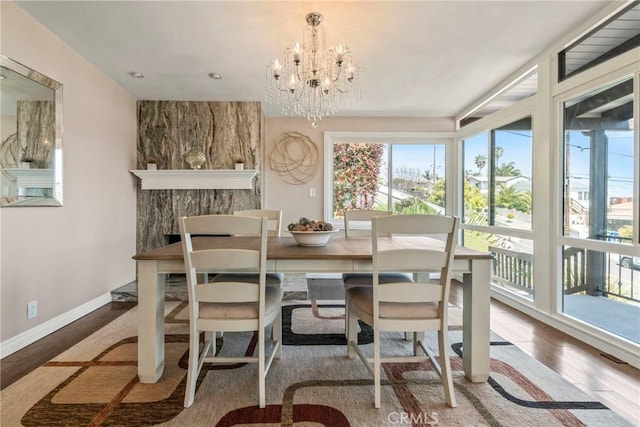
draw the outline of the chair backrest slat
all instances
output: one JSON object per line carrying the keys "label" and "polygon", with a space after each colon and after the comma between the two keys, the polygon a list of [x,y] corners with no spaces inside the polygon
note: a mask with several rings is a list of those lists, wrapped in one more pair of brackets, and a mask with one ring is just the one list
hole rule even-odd
{"label": "chair backrest slat", "polygon": [[[271,237],[281,237],[282,221],[282,210],[256,209],[250,209],[248,210],[244,210],[234,211],[234,215],[248,216],[261,217],[266,217],[268,220],[268,228],[267,235]],[[246,232],[242,234],[247,235]]]}
{"label": "chair backrest slat", "polygon": [[375,217],[384,216],[388,216],[393,213],[389,211],[369,210],[352,210],[344,212],[344,217],[345,237],[354,237],[371,236],[371,219]]}
{"label": "chair backrest slat", "polygon": [[391,221],[385,221],[378,224],[378,235],[391,234],[421,235],[434,236],[448,234],[452,226],[452,217],[439,215],[428,215],[395,215],[394,218],[401,218]]}
{"label": "chair backrest slat", "polygon": [[256,283],[234,282],[217,282],[198,285],[195,289],[195,293],[196,299],[200,302],[238,303],[245,302],[254,302],[259,300],[259,287]]}
{"label": "chair backrest slat", "polygon": [[378,266],[379,270],[394,271],[423,272],[439,272],[442,268],[446,266],[448,253],[442,252],[438,252],[430,250],[410,249],[400,249],[396,250],[378,251]]}
{"label": "chair backrest slat", "polygon": [[241,233],[260,236],[261,231],[261,221],[250,221],[244,222],[234,220],[234,217],[230,215],[205,215],[184,218],[188,226],[187,232],[192,235],[233,235]]}
{"label": "chair backrest slat", "polygon": [[379,301],[390,302],[400,302],[404,303],[421,302],[438,302],[442,296],[442,288],[439,284],[423,283],[411,283],[409,287],[406,282],[400,282],[398,283],[387,283],[379,285],[378,291]]}
{"label": "chair backrest slat", "polygon": [[233,270],[252,271],[258,274],[260,265],[260,253],[254,250],[238,249],[213,249],[211,250],[194,251],[191,256],[192,266],[199,272],[209,272]]}

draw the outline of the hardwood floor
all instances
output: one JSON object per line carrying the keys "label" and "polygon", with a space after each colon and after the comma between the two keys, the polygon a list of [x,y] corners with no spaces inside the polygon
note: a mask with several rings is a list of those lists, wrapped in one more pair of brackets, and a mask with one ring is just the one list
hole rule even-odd
{"label": "hardwood floor", "polygon": [[[505,340],[511,342],[528,355],[546,365],[565,379],[604,404],[625,418],[634,425],[640,426],[640,370],[625,363],[617,363],[609,358],[600,351],[580,341],[492,298],[491,305],[491,329]],[[451,294],[451,302],[458,306],[462,305],[461,285],[455,282]]]}
{"label": "hardwood floor", "polygon": [[94,311],[59,330],[12,354],[0,360],[0,388],[4,389],[33,370],[90,335],[136,305],[136,302],[112,302]]}
{"label": "hardwood floor", "polygon": [[[603,355],[600,351],[519,312],[498,301],[492,300],[491,309],[491,329],[506,340],[512,342],[528,355],[538,360],[597,400],[603,403],[635,425],[640,425],[640,371],[626,364],[617,363]],[[5,358],[0,361],[1,388],[3,389],[31,371],[111,321],[136,304],[132,302],[114,302],[103,307],[60,330]],[[452,288],[452,302],[457,305],[462,305],[461,285],[455,284]]]}

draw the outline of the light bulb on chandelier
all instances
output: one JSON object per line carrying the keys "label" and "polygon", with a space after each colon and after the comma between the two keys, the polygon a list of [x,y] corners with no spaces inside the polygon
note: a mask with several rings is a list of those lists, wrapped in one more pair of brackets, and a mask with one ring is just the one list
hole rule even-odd
{"label": "light bulb on chandelier", "polygon": [[354,103],[360,96],[359,85],[362,70],[353,64],[350,49],[342,44],[330,48],[326,47],[324,28],[320,26],[323,19],[321,13],[313,12],[306,16],[307,26],[304,31],[302,44],[297,42],[285,49],[283,61],[277,59],[267,66],[266,84],[267,88],[267,101],[281,106],[284,114],[306,117],[311,123],[313,127],[317,127],[317,122],[326,116],[336,114],[338,105]]}

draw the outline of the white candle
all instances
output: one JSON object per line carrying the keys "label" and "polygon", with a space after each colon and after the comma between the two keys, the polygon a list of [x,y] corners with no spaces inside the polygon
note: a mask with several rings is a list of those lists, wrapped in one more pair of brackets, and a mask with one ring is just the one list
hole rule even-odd
{"label": "white candle", "polygon": [[281,73],[282,68],[282,64],[280,63],[278,59],[276,59],[273,63],[272,68],[274,77],[279,77]]}
{"label": "white candle", "polygon": [[300,47],[299,43],[296,43],[293,48],[293,54],[294,60],[295,62],[299,62],[301,58],[301,45]]}
{"label": "white candle", "polygon": [[336,51],[336,63],[342,63],[344,58],[345,50],[344,45],[343,47],[340,43],[336,48],[335,53]]}

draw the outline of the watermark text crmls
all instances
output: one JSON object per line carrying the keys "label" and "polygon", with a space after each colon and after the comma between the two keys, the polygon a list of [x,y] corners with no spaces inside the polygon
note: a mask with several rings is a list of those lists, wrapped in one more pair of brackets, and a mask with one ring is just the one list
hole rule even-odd
{"label": "watermark text crmls", "polygon": [[392,425],[402,426],[406,425],[410,426],[414,424],[419,424],[429,426],[438,426],[438,416],[437,412],[421,412],[417,413],[397,412],[390,412],[387,417],[387,421]]}

